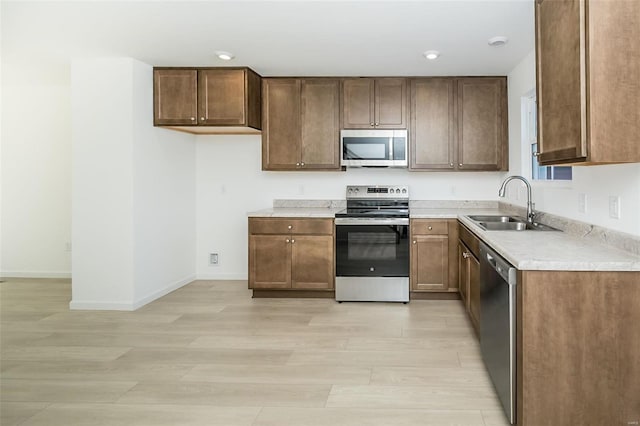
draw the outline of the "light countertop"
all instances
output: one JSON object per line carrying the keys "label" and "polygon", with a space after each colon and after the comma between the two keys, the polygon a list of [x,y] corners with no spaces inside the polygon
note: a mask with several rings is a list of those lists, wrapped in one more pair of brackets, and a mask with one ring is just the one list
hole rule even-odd
{"label": "light countertop", "polygon": [[[640,271],[640,256],[589,239],[571,235],[564,232],[542,231],[486,231],[464,216],[469,215],[496,215],[506,213],[497,209],[477,208],[410,208],[410,218],[441,219],[458,219],[483,241],[517,268],[521,270],[556,270],[579,271]],[[248,217],[285,217],[332,218],[343,208],[311,208],[298,207],[294,208],[270,208],[248,213]]]}

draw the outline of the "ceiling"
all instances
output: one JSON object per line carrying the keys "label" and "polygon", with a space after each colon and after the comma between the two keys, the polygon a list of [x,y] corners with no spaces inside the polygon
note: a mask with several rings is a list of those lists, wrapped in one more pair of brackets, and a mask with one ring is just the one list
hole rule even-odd
{"label": "ceiling", "polygon": [[[505,75],[533,49],[533,0],[473,1],[138,1],[108,1],[36,2],[2,0],[2,61],[68,64],[71,57],[100,56],[129,56],[155,66],[249,66],[264,76],[301,75],[343,76],[392,75]],[[509,44],[498,48],[489,47],[487,40],[492,36],[508,36]],[[218,59],[213,53],[218,50],[232,51],[237,58],[228,62]],[[441,51],[441,58],[428,62],[421,54],[430,49]]]}

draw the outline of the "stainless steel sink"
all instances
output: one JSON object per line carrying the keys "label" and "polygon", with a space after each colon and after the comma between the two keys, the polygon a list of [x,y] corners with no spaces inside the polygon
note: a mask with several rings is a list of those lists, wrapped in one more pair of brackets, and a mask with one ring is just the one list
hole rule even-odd
{"label": "stainless steel sink", "polygon": [[525,219],[518,217],[512,216],[490,215],[472,215],[467,217],[476,222],[499,222],[503,223],[514,222],[525,222]]}
{"label": "stainless steel sink", "polygon": [[483,229],[489,231],[525,231],[529,230],[534,231],[558,231],[558,229],[538,223],[530,223],[518,216],[482,215],[466,216]]}

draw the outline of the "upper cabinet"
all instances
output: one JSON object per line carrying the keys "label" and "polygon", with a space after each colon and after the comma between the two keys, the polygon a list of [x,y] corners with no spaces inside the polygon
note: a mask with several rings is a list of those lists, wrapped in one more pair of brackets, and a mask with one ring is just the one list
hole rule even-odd
{"label": "upper cabinet", "polygon": [[224,133],[259,133],[261,126],[261,77],[248,68],[154,68],[154,126],[164,126],[193,133],[207,134]]}
{"label": "upper cabinet", "polygon": [[403,78],[349,78],[342,81],[342,129],[369,129],[373,128],[384,129],[407,129],[408,104],[407,99],[407,80]]}
{"label": "upper cabinet", "polygon": [[538,157],[540,164],[545,165],[570,163],[585,164],[640,162],[640,24],[640,1],[635,1],[537,0],[535,8],[538,128]]}
{"label": "upper cabinet", "polygon": [[412,78],[410,87],[411,97],[410,141],[411,147],[411,170],[422,170],[499,171],[508,169],[507,94],[506,77],[474,77],[470,78]]}
{"label": "upper cabinet", "polygon": [[265,78],[263,82],[263,111],[262,158],[263,170],[341,170],[339,159],[339,118],[340,80],[332,78]]}

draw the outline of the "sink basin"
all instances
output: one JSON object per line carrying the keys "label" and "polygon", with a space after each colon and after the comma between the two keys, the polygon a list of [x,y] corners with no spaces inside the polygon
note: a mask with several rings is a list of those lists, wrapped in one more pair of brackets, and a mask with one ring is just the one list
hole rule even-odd
{"label": "sink basin", "polygon": [[521,217],[513,216],[487,215],[472,215],[467,217],[473,221],[484,230],[491,231],[558,231],[558,229],[538,223],[530,223]]}
{"label": "sink basin", "polygon": [[489,215],[472,215],[467,217],[476,222],[486,222],[484,223],[490,222],[494,223],[495,222],[501,223],[520,222],[525,222],[525,219],[519,217],[511,216]]}

